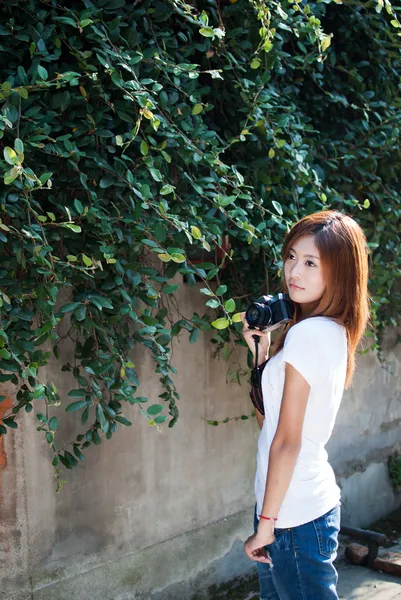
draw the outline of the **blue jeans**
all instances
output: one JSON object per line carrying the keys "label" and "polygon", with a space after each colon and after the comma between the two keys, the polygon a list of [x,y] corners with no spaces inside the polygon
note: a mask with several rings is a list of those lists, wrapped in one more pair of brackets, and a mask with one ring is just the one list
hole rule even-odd
{"label": "blue jeans", "polygon": [[[272,559],[273,565],[272,569],[267,563],[257,563],[258,574],[260,587],[260,600],[338,600],[336,588],[338,579],[338,575],[333,563],[337,555],[338,541],[338,534],[340,527],[340,503],[318,519],[296,527],[275,530],[276,540],[266,548]],[[255,508],[254,528],[257,529],[258,521]]]}

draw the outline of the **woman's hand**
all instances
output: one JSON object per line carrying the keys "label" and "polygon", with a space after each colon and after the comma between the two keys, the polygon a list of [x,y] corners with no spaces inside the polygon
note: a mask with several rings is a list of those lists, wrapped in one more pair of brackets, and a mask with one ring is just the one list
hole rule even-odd
{"label": "woman's hand", "polygon": [[265,547],[273,543],[275,539],[274,533],[272,532],[261,533],[257,532],[248,538],[244,545],[245,552],[250,559],[257,562],[266,563],[272,567],[273,565],[272,560],[269,553],[266,551]]}
{"label": "woman's hand", "polygon": [[254,335],[258,335],[260,339],[259,344],[259,364],[265,361],[268,357],[271,341],[271,335],[268,327],[264,332],[257,329],[250,329],[248,324],[245,318],[245,312],[240,313],[241,319],[243,323],[243,329],[242,334],[254,357],[256,352],[255,345],[255,341],[252,336]]}

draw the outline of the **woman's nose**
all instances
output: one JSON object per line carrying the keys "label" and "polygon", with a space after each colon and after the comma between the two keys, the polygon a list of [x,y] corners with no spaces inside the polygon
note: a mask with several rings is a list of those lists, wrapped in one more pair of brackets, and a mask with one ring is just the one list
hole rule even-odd
{"label": "woman's nose", "polygon": [[298,263],[300,262],[297,262],[292,265],[291,274],[291,276],[294,278],[299,278],[301,274],[302,267],[303,266]]}

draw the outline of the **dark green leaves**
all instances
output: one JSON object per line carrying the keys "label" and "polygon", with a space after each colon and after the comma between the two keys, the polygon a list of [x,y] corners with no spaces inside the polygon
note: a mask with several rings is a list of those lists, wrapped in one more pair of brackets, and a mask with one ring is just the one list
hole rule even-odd
{"label": "dark green leaves", "polygon": [[107,432],[109,428],[109,423],[106,417],[102,407],[99,403],[96,408],[96,416],[101,428],[104,433],[108,433]]}
{"label": "dark green leaves", "polygon": [[69,397],[76,398],[80,398],[85,397],[86,393],[86,391],[82,389],[72,389],[68,394]]}
{"label": "dark green leaves", "polygon": [[[227,361],[240,334],[239,314],[255,298],[281,282],[281,251],[284,234],[302,215],[333,207],[355,216],[366,230],[372,265],[373,322],[376,329],[397,323],[399,305],[400,141],[398,17],[359,1],[341,4],[330,2],[306,3],[227,2],[218,14],[213,3],[202,13],[189,5],[177,12],[178,2],[109,0],[98,7],[75,3],[73,10],[57,10],[57,3],[41,3],[39,21],[35,3],[26,3],[12,27],[8,16],[0,25],[4,59],[0,65],[0,136],[2,143],[0,205],[0,380],[16,386],[15,415],[8,426],[17,427],[18,413],[32,411],[45,400],[51,408],[51,418],[39,413],[36,424],[54,453],[54,464],[70,469],[83,460],[84,444],[97,445],[143,415],[151,425],[176,424],[180,392],[175,387],[171,340],[182,334],[183,343],[197,344],[201,332],[211,332],[213,351]],[[155,379],[163,388],[158,405],[137,394],[141,383],[134,362],[145,352],[151,355]],[[64,451],[57,450],[64,409],[71,413],[68,423],[77,430]],[[70,387],[62,398],[47,376],[49,360]]]}
{"label": "dark green leaves", "polygon": [[60,308],[60,312],[65,313],[73,311],[82,305],[80,304],[82,303],[76,302],[68,304],[67,304]]}
{"label": "dark green leaves", "polygon": [[59,426],[58,418],[54,416],[55,417],[51,417],[49,421],[49,427],[52,431],[56,431]]}
{"label": "dark green leaves", "polygon": [[87,407],[87,403],[85,400],[82,400],[71,403],[65,408],[66,412],[74,412],[82,409]]}
{"label": "dark green leaves", "polygon": [[3,420],[2,421],[5,426],[11,429],[16,429],[18,428],[18,424],[16,422],[14,417],[6,417],[8,418],[3,418]]}
{"label": "dark green leaves", "polygon": [[122,416],[118,416],[114,419],[118,422],[126,426],[130,426],[132,425],[131,421],[130,421],[126,418]]}

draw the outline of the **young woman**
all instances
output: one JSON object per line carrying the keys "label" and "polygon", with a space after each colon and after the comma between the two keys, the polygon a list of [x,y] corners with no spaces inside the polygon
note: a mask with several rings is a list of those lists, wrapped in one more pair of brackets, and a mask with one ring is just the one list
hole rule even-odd
{"label": "young woman", "polygon": [[270,359],[270,332],[249,330],[242,312],[244,326],[243,335],[255,356],[254,333],[260,334],[259,365],[266,363],[260,380],[263,404],[257,412],[257,419],[261,430],[257,452],[255,532],[245,543],[245,553],[257,563],[261,600],[338,600],[336,589],[338,576],[333,564],[337,551],[340,522],[340,493],[325,448],[332,432],[344,389],[351,385],[355,364],[355,352],[366,327],[369,314],[367,245],[363,231],[353,219],[336,211],[324,211],[307,216],[297,223],[286,237],[283,247],[284,275],[284,292],[288,293],[295,306],[294,318],[275,345]]}

